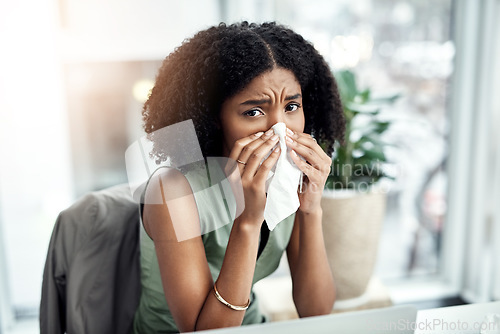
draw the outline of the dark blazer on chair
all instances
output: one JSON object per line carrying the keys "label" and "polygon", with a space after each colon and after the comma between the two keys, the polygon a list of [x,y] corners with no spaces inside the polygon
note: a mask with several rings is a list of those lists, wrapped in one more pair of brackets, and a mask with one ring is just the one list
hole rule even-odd
{"label": "dark blazer on chair", "polygon": [[55,224],[49,246],[43,275],[42,294],[40,309],[40,334],[57,334],[66,332],[72,334],[85,333],[94,334],[127,333],[131,332],[134,314],[140,298],[139,229],[139,204],[132,199],[128,185],[121,185],[104,190],[90,193],[79,200],[69,208],[61,212]]}

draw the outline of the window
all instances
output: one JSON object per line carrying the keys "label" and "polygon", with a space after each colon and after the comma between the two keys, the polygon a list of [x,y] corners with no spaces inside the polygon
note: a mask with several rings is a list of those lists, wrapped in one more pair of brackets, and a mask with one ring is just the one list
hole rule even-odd
{"label": "window", "polygon": [[398,179],[389,187],[387,212],[379,250],[376,274],[387,281],[411,277],[437,274],[440,253],[441,237],[446,210],[447,175],[444,168],[446,163],[448,128],[447,109],[448,87],[453,70],[454,50],[450,28],[452,9],[452,1],[399,1],[369,0],[336,2],[320,0],[305,1],[301,0],[277,1],[275,12],[277,20],[296,29],[312,42],[328,61],[333,70],[348,68],[353,70],[361,87],[370,87],[374,93],[384,94],[398,92],[403,96],[394,106],[383,111],[381,117],[395,120],[384,139],[397,145],[387,153],[394,163]]}

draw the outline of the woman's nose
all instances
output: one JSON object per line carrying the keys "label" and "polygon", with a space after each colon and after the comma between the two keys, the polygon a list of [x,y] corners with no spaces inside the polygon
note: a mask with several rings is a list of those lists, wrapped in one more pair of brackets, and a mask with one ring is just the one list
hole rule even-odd
{"label": "woman's nose", "polygon": [[281,122],[285,123],[285,113],[283,112],[276,111],[271,113],[270,114],[268,120],[268,127],[270,128],[277,123]]}

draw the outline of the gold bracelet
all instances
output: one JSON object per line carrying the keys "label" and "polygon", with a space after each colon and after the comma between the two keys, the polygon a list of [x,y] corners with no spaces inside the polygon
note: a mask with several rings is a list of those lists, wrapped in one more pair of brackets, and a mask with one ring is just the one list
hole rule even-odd
{"label": "gold bracelet", "polygon": [[250,300],[248,300],[246,304],[243,306],[241,306],[233,305],[226,301],[219,293],[216,287],[216,285],[214,282],[214,293],[216,298],[223,304],[233,310],[239,311],[243,311],[249,308]]}

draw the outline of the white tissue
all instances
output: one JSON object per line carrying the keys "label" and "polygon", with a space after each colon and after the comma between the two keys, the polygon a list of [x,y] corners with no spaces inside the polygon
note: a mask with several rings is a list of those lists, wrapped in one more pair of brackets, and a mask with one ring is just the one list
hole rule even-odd
{"label": "white tissue", "polygon": [[297,191],[299,183],[302,173],[289,156],[290,152],[287,147],[285,142],[286,128],[286,124],[281,122],[274,125],[272,128],[279,137],[279,143],[281,151],[272,178],[269,183],[267,191],[267,198],[264,213],[264,217],[268,226],[271,231],[284,219],[296,212],[300,204]]}

